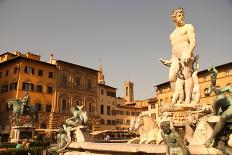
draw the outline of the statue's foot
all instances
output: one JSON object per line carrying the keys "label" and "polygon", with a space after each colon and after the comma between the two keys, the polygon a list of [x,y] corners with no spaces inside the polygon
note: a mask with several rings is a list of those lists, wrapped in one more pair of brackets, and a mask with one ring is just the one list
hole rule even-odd
{"label": "statue's foot", "polygon": [[205,146],[205,147],[209,148],[211,146],[212,142],[212,140],[210,139],[204,144]]}

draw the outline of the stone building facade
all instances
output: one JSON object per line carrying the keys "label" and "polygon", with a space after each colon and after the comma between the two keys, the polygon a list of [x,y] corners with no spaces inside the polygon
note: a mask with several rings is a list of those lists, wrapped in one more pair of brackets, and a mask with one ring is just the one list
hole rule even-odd
{"label": "stone building facade", "polygon": [[[98,104],[98,88],[97,75],[98,71],[93,69],[70,63],[61,60],[57,60],[52,62],[57,66],[56,87],[54,92],[53,105],[49,127],[52,128],[58,128],[61,124],[69,115],[69,110],[71,106],[77,106],[75,105],[83,106],[83,109],[86,110],[87,114],[89,117],[89,123],[92,129],[96,121],[94,120],[98,119],[98,108],[97,110]],[[65,117],[60,117],[62,115]]]}

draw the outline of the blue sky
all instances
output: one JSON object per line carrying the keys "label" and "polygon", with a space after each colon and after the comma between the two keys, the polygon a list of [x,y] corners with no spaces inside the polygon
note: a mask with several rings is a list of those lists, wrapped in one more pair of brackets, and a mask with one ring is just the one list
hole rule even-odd
{"label": "blue sky", "polygon": [[54,54],[55,58],[92,68],[97,69],[101,58],[102,61],[106,84],[118,88],[118,96],[124,96],[123,83],[127,80],[131,80],[134,84],[134,91],[135,99],[143,99],[153,97],[155,92],[154,85],[168,81],[168,69],[159,62],[158,58],[170,58],[171,54],[171,48],[169,38],[169,34],[173,31],[174,27],[170,17],[171,10],[180,6],[184,7],[186,15],[186,23],[192,23],[195,28],[197,45],[194,52],[200,55],[200,68],[205,69],[213,65],[218,65],[232,61],[232,1],[228,0],[171,0],[89,0],[0,0],[0,53],[16,50],[23,52],[32,52],[41,55],[44,61],[48,61],[50,53]]}

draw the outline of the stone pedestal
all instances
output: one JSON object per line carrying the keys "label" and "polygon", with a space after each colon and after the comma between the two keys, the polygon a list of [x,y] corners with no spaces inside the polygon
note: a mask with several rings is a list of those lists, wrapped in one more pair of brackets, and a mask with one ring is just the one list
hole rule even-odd
{"label": "stone pedestal", "polygon": [[17,141],[22,140],[33,139],[33,138],[35,134],[35,127],[27,126],[13,126],[11,127],[10,138],[11,140],[9,141],[14,142],[19,142]]}

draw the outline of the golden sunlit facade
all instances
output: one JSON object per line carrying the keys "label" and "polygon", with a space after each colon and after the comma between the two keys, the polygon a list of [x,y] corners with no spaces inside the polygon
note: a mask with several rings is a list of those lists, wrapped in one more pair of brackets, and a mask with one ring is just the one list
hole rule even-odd
{"label": "golden sunlit facade", "polygon": [[60,60],[53,60],[52,62],[56,64],[57,68],[56,87],[54,94],[54,102],[51,115],[49,124],[49,128],[56,128],[60,127],[69,116],[69,110],[71,106],[77,106],[75,105],[82,106],[83,104],[83,109],[86,110],[87,114],[89,118],[90,129],[93,129],[96,122],[98,118],[98,108],[97,110],[98,102],[98,88],[97,75],[98,71],[93,69],[70,63]]}

